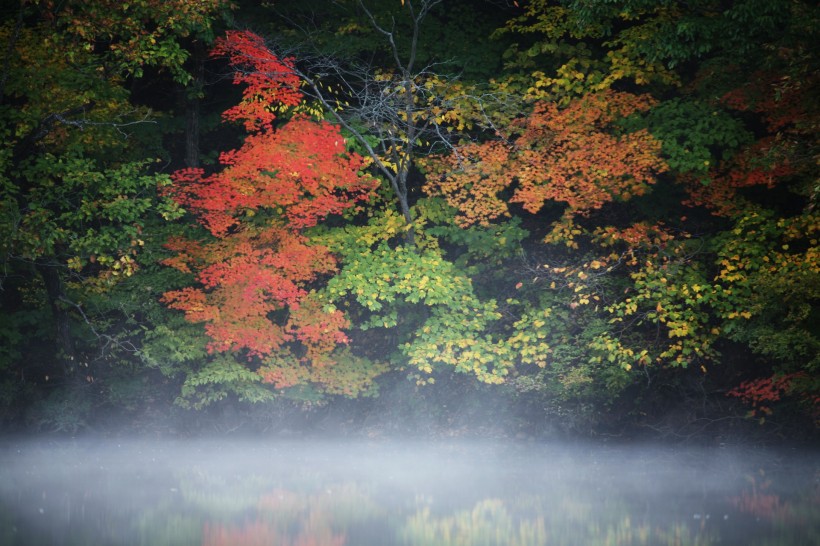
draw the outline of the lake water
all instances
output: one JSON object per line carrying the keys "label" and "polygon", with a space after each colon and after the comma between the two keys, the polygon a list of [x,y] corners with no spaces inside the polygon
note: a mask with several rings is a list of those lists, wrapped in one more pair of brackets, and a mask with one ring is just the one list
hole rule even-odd
{"label": "lake water", "polygon": [[275,546],[620,545],[820,545],[820,463],[815,453],[748,449],[546,444],[454,441],[450,442],[220,440],[184,441],[5,441],[0,448],[0,545],[138,545]]}

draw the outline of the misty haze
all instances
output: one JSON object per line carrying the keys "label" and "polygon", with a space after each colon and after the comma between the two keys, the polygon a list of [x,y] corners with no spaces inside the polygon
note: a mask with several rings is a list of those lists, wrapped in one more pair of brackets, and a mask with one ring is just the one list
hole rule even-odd
{"label": "misty haze", "polygon": [[459,545],[537,546],[560,545],[812,545],[820,538],[817,458],[787,450],[661,447],[649,445],[614,446],[598,443],[551,443],[475,441],[299,440],[222,439],[206,440],[22,440],[5,444],[0,455],[0,545],[320,545],[324,546]]}

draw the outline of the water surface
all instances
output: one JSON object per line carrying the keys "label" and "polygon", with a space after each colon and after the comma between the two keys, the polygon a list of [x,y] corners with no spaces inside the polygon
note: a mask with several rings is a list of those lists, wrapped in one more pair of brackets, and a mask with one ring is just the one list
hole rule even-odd
{"label": "water surface", "polygon": [[582,545],[820,545],[820,465],[815,453],[748,449],[546,444],[453,441],[449,442],[225,440],[184,441],[6,441],[0,449],[0,545],[274,545],[281,546]]}

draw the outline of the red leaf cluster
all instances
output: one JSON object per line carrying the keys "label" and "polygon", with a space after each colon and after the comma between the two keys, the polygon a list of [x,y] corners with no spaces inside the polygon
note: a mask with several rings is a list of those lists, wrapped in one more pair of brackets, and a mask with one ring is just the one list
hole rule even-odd
{"label": "red leaf cluster", "polygon": [[783,396],[790,394],[794,387],[795,381],[806,377],[803,372],[794,373],[745,381],[727,393],[728,396],[737,397],[753,407],[753,412],[759,412],[765,414],[771,414],[768,404],[780,401]]}
{"label": "red leaf cluster", "polygon": [[[319,336],[312,326],[302,331],[306,322],[300,309],[308,295],[307,285],[322,275],[335,271],[335,260],[325,247],[309,244],[308,240],[292,230],[271,225],[261,229],[247,228],[209,243],[201,243],[180,238],[172,239],[166,246],[178,254],[165,263],[181,270],[195,272],[199,286],[168,292],[162,298],[169,307],[184,311],[187,321],[206,323],[206,331],[212,340],[208,348],[213,351],[231,351],[246,350],[250,356],[268,356],[288,342],[302,341],[311,356],[346,340],[340,329],[347,325],[339,311],[325,313],[313,303],[306,305],[323,327]],[[285,319],[274,321],[271,316],[286,309],[290,311]]]}
{"label": "red leaf cluster", "polygon": [[297,106],[302,100],[301,79],[292,70],[292,59],[281,59],[268,49],[261,37],[249,31],[227,31],[225,35],[216,40],[212,55],[227,57],[231,66],[235,69],[233,83],[237,85],[245,85],[242,101],[237,105],[228,109],[223,115],[227,120],[244,121],[245,127],[249,132],[271,129],[275,118],[274,105]]}
{"label": "red leaf cluster", "polygon": [[739,212],[744,206],[742,201],[738,199],[738,192],[744,188],[759,186],[773,188],[785,178],[795,172],[790,160],[791,153],[788,143],[780,142],[774,137],[767,137],[760,140],[716,169],[712,170],[710,183],[705,184],[693,177],[682,177],[681,180],[686,188],[689,197],[682,202],[689,206],[704,206],[717,216],[731,216]]}
{"label": "red leaf cluster", "polygon": [[356,154],[346,152],[344,139],[336,126],[323,122],[316,122],[301,117],[292,120],[275,131],[267,131],[249,135],[241,148],[224,153],[219,157],[224,169],[209,176],[201,169],[184,169],[173,174],[174,184],[168,191],[178,203],[198,216],[201,223],[217,237],[225,236],[245,212],[262,208],[280,210],[291,228],[296,229],[313,226],[326,216],[340,213],[360,199],[366,199],[374,185],[373,180],[360,177],[359,172],[364,166],[364,159]]}
{"label": "red leaf cluster", "polygon": [[758,114],[768,133],[753,144],[711,171],[709,184],[704,184],[692,177],[682,179],[690,197],[683,203],[692,206],[705,206],[718,216],[730,216],[739,212],[745,206],[739,192],[744,188],[759,186],[771,188],[799,172],[811,175],[816,166],[811,150],[801,149],[800,141],[815,134],[819,122],[816,112],[814,91],[818,82],[817,74],[808,75],[804,79],[763,71],[752,74],[745,84],[726,93],[721,100],[727,107],[740,111]]}

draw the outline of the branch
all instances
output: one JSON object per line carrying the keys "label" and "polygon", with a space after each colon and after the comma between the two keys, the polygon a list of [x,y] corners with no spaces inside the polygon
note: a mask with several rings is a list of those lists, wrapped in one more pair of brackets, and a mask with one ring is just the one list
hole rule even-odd
{"label": "branch", "polygon": [[50,114],[41,120],[38,125],[27,134],[14,148],[13,157],[18,161],[39,141],[49,134],[55,124],[60,123],[64,125],[75,127],[81,130],[86,127],[97,126],[105,126],[115,128],[126,137],[128,136],[121,128],[144,123],[157,123],[149,119],[150,111],[144,115],[142,119],[133,121],[120,123],[111,121],[97,122],[84,119],[72,119],[72,117],[88,113],[96,107],[96,101],[89,101],[88,103],[60,112]]}
{"label": "branch", "polygon": [[112,346],[133,354],[139,353],[139,349],[134,344],[129,341],[123,342],[110,335],[98,332],[92,321],[83,310],[81,305],[61,295],[59,301],[75,309],[80,315],[92,333],[99,341],[103,342],[99,349],[100,355],[98,358],[102,358],[108,348]]}

